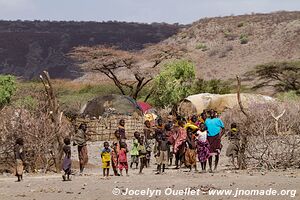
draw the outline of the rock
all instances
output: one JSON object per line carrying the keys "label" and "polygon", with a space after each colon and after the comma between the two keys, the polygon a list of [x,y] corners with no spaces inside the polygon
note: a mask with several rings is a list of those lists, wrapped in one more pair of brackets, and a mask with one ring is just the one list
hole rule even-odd
{"label": "rock", "polygon": [[84,182],[83,186],[87,186],[89,184],[85,183]]}
{"label": "rock", "polygon": [[264,175],[262,176],[266,175],[266,172],[261,172],[261,175]]}
{"label": "rock", "polygon": [[233,183],[230,183],[230,187],[231,186],[235,185],[235,182],[231,182]]}
{"label": "rock", "polygon": [[30,182],[27,186],[26,184],[26,187],[30,187],[31,186]]}
{"label": "rock", "polygon": [[26,195],[24,194],[19,194],[14,197],[26,197]]}

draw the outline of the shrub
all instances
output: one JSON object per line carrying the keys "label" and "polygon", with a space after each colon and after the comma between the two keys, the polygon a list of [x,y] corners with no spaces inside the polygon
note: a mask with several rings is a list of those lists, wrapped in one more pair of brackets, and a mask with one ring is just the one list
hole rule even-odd
{"label": "shrub", "polygon": [[241,27],[245,26],[245,22],[239,22],[237,26],[238,28],[242,28]]}
{"label": "shrub", "polygon": [[237,37],[237,35],[228,30],[224,31],[224,37],[229,41],[235,40]]}
{"label": "shrub", "polygon": [[247,35],[243,34],[240,36],[240,43],[243,44],[247,44],[249,40]]}
{"label": "shrub", "polygon": [[[248,114],[250,115],[248,120],[242,113],[238,107],[228,110],[222,113],[221,117],[224,122],[226,127],[230,127],[231,122],[236,122],[242,134],[247,137],[246,154],[246,164],[248,168],[262,168],[271,169],[293,167],[300,167],[300,121],[299,122],[300,114],[300,103],[295,101],[285,101],[283,102],[275,102],[267,104],[259,104],[254,102],[246,109]],[[277,117],[285,111],[281,118],[277,121],[273,116]],[[276,130],[276,124],[277,122],[278,132]]]}
{"label": "shrub", "polygon": [[207,51],[208,49],[208,48],[205,44],[201,43],[200,43],[196,45],[196,49],[199,49],[203,51]]}
{"label": "shrub", "polygon": [[231,92],[231,86],[228,82],[217,79],[208,80],[198,79],[196,79],[193,88],[193,94],[205,93],[220,94],[227,94]]}
{"label": "shrub", "polygon": [[0,109],[7,104],[10,103],[11,98],[16,89],[15,77],[8,75],[0,75]]}

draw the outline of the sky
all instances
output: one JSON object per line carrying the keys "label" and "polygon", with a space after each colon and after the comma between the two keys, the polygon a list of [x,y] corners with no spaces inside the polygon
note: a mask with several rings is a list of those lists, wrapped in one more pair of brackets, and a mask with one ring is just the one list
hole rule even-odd
{"label": "sky", "polygon": [[158,22],[188,24],[205,17],[213,17],[257,13],[265,13],[284,10],[289,11],[300,11],[300,0],[0,0],[0,20],[29,20],[82,21],[105,21],[114,20],[119,21],[147,23]]}

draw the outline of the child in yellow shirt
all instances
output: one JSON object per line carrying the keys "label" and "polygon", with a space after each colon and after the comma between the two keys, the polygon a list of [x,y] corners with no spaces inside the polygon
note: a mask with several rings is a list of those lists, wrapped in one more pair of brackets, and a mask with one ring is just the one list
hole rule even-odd
{"label": "child in yellow shirt", "polygon": [[108,142],[104,142],[104,147],[101,152],[102,166],[103,170],[103,174],[104,178],[105,176],[107,177],[109,176],[109,172],[111,157],[111,149],[109,148],[109,144]]}

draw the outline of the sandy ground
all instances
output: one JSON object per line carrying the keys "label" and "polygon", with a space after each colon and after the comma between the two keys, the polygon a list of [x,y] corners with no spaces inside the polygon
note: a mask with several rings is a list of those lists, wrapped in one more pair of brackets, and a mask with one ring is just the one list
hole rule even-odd
{"label": "sandy ground", "polygon": [[[156,165],[152,164],[149,168],[145,169],[143,175],[138,175],[138,170],[129,170],[129,176],[118,177],[112,176],[107,180],[103,178],[99,155],[101,143],[94,143],[89,144],[90,166],[81,177],[77,173],[72,177],[72,181],[63,182],[60,174],[25,174],[24,181],[19,183],[15,182],[16,178],[8,174],[4,174],[0,176],[0,200],[12,199],[37,200],[41,199],[45,200],[74,199],[94,200],[99,199],[177,199],[215,199],[219,200],[226,199],[300,199],[300,169],[291,169],[283,171],[272,172],[260,171],[236,171],[231,169],[228,165],[228,159],[222,155],[218,172],[213,174],[207,173],[203,174],[190,172],[186,169],[175,170],[173,165],[166,170],[165,174],[159,175],[155,175],[155,171]],[[270,195],[259,196],[241,195],[234,197],[236,190],[267,190],[264,192],[276,190],[279,192],[282,190],[297,190],[296,196],[290,191],[288,195],[283,196],[279,195],[274,196]],[[208,189],[221,191],[227,189],[232,191],[231,195],[209,195]],[[128,190],[145,194],[133,195],[132,193],[125,195]],[[73,158],[77,161],[76,148],[73,148]],[[124,195],[114,195],[120,192]],[[154,193],[151,197],[150,189]],[[181,191],[184,195],[179,195]]]}

